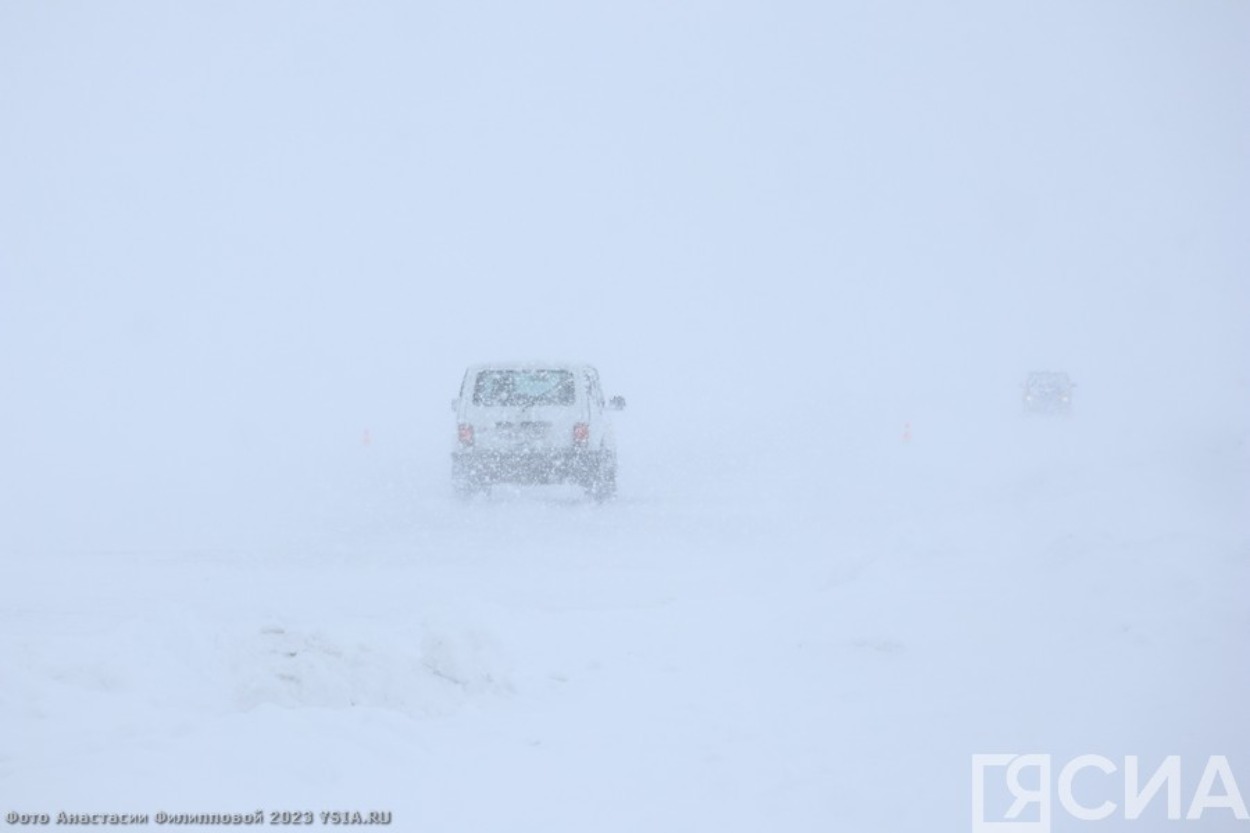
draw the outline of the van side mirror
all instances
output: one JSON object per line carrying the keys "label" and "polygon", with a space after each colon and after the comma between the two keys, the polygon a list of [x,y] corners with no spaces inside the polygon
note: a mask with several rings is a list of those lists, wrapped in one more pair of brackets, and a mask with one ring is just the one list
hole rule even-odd
{"label": "van side mirror", "polygon": [[619,395],[611,397],[608,403],[609,410],[619,411],[624,410],[626,406],[626,401],[624,397]]}

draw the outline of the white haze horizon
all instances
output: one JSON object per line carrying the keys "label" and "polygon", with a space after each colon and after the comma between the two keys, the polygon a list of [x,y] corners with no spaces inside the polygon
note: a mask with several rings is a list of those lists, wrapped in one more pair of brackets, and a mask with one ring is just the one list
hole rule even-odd
{"label": "white haze horizon", "polygon": [[[0,578],[10,595],[0,656],[0,811],[127,806],[249,809],[326,796],[404,813],[401,829],[760,829],[965,829],[968,754],[995,751],[1230,754],[1250,789],[1244,646],[1250,527],[1250,7],[1236,2],[884,3],[156,3],[13,3],[0,11]],[[588,361],[630,406],[617,417],[621,494],[602,507],[561,489],[510,489],[464,506],[450,496],[451,400],[469,363],[516,360]],[[1077,384],[1070,418],[1022,419],[1019,386],[1032,370],[1066,370]],[[891,759],[915,764],[917,806],[893,814],[877,804]],[[1030,691],[964,682],[992,668],[1020,676],[1034,666],[1050,675]],[[231,772],[213,736],[256,746],[257,769]],[[1091,681],[1104,686],[1066,726],[1052,714]],[[265,664],[282,653],[321,657],[294,675]],[[1010,657],[1012,611],[1034,614],[1019,634],[1030,650]],[[517,815],[475,804],[476,792],[509,796]],[[327,739],[289,753],[259,748],[295,737]],[[429,784],[416,800],[401,791],[400,770]]]}

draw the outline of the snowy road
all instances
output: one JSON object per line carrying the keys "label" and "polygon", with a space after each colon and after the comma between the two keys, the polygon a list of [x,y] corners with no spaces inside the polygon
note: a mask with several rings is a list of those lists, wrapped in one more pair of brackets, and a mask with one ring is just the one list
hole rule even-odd
{"label": "snowy road", "polygon": [[[345,510],[314,535],[322,543],[254,549],[61,550],[4,560],[0,789],[15,809],[36,812],[250,812],[254,810],[388,810],[402,830],[962,830],[968,816],[970,755],[998,751],[1119,756],[1231,755],[1245,766],[1250,673],[1243,661],[1250,554],[1232,513],[1209,496],[1235,493],[1240,474],[1220,449],[1210,450],[1215,472],[1123,447],[1098,459],[1062,453],[1081,425],[1025,422],[1004,431],[976,469],[932,453],[920,440],[871,450],[827,482],[734,481],[731,466],[699,480],[645,479],[637,466],[625,472],[621,499],[600,508],[558,488],[506,491],[464,505],[448,497],[438,473],[382,455],[362,455],[345,474]],[[1203,829],[1223,829],[1231,817],[1211,811]]]}

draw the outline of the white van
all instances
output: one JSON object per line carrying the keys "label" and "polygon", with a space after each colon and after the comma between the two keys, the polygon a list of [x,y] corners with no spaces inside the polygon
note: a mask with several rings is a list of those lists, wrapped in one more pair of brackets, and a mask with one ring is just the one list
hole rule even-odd
{"label": "white van", "polygon": [[1038,371],[1029,373],[1023,385],[1023,406],[1026,414],[1064,415],[1070,413],[1074,384],[1066,372],[1048,371]]}
{"label": "white van", "polygon": [[589,365],[554,363],[499,363],[470,366],[464,376],[459,397],[453,401],[457,422],[456,444],[452,456],[452,483],[457,494],[464,496],[487,490],[493,483],[577,483],[598,501],[614,495],[616,484],[616,444],[607,411],[624,409],[625,401],[619,396],[605,402],[597,371]]}

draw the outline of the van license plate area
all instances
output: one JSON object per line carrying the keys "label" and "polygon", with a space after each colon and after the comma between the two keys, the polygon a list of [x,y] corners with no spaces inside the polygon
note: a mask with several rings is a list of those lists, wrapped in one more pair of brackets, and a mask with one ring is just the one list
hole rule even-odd
{"label": "van license plate area", "polygon": [[518,442],[532,442],[545,439],[551,424],[540,422],[502,422],[496,424],[496,429],[500,438],[507,441]]}

